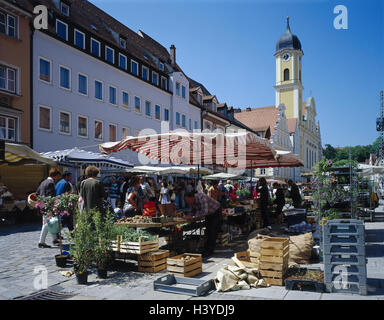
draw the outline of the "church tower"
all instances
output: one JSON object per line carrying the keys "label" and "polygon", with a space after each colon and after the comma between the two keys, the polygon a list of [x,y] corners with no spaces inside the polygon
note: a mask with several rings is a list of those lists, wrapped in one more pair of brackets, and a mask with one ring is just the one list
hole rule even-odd
{"label": "church tower", "polygon": [[287,18],[286,32],[278,41],[276,45],[276,52],[274,55],[276,59],[276,83],[274,87],[276,91],[276,107],[283,103],[286,107],[286,118],[298,118],[300,124],[303,120],[302,95],[303,90],[301,73],[302,69],[302,57],[304,54],[302,50],[300,41],[297,36],[291,33],[289,22],[289,17]]}

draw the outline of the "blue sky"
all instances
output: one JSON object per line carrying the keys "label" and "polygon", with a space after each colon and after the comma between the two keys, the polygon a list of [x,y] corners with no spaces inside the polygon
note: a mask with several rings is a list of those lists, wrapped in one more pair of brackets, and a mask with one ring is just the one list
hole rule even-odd
{"label": "blue sky", "polygon": [[[134,31],[142,30],[167,48],[173,43],[176,47],[177,62],[188,76],[204,84],[210,92],[216,95],[220,101],[240,108],[267,106],[275,104],[275,92],[273,87],[275,80],[275,60],[274,55],[276,42],[285,31],[286,16],[290,16],[291,31],[299,37],[304,52],[302,76],[305,100],[311,92],[315,99],[321,130],[323,146],[328,143],[334,146],[364,145],[372,143],[378,135],[375,129],[375,120],[379,115],[379,91],[384,89],[384,5],[382,0],[252,0],[92,0],[90,1]],[[342,4],[348,9],[348,30],[336,30],[332,24],[337,14],[333,13],[335,6]]]}

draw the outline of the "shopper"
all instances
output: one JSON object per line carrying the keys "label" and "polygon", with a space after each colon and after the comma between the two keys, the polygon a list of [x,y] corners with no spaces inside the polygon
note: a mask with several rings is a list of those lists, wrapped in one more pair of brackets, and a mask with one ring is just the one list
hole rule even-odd
{"label": "shopper", "polygon": [[263,228],[265,228],[272,229],[270,225],[269,212],[268,205],[269,207],[270,196],[267,183],[265,178],[263,176],[259,181],[258,193],[260,194],[260,208],[262,216],[263,222]]}
{"label": "shopper", "polygon": [[293,206],[296,208],[300,208],[301,207],[302,199],[300,193],[299,187],[290,179],[288,182],[288,184],[290,187],[290,197],[291,197],[293,202]]}
{"label": "shopper", "polygon": [[98,168],[94,166],[88,166],[85,171],[87,179],[83,180],[80,185],[80,195],[84,202],[84,209],[87,210],[95,209],[104,212],[103,204],[103,200],[107,198],[107,195],[103,184],[97,177],[100,172]]}
{"label": "shopper", "polygon": [[217,235],[220,227],[219,223],[221,215],[221,208],[220,203],[207,195],[203,193],[196,193],[193,199],[192,204],[195,216],[187,216],[188,221],[189,220],[199,219],[205,216],[206,228],[206,238],[204,250],[203,255],[208,256],[212,254],[215,248]]}
{"label": "shopper", "polygon": [[181,178],[179,181],[178,185],[178,189],[179,207],[180,209],[184,209],[185,207],[185,201],[184,199],[185,195],[185,191],[186,185],[185,187],[184,179]]}
{"label": "shopper", "polygon": [[113,209],[113,211],[116,207],[117,200],[120,198],[119,190],[119,186],[117,182],[117,180],[113,175],[110,179],[109,195],[109,199],[112,207]]}
{"label": "shopper", "polygon": [[273,187],[275,191],[274,196],[275,194],[275,198],[273,202],[276,206],[276,214],[278,218],[279,223],[282,223],[283,221],[283,217],[282,210],[285,204],[285,197],[284,190],[282,189],[280,184],[274,182]]}
{"label": "shopper", "polygon": [[140,178],[136,177],[133,177],[130,182],[130,186],[128,189],[126,194],[126,198],[123,211],[125,216],[128,217],[132,217],[139,213],[139,198]]}
{"label": "shopper", "polygon": [[[55,197],[56,193],[55,184],[60,180],[61,176],[61,171],[57,168],[51,168],[49,172],[48,178],[42,181],[39,186],[36,192],[37,196]],[[48,226],[47,221],[43,215],[43,222],[38,247],[41,248],[50,248],[50,246],[45,243],[48,232]],[[53,244],[55,245],[59,243],[57,239],[57,235],[52,235],[53,239]]]}
{"label": "shopper", "polygon": [[162,182],[162,188],[161,186],[160,196],[159,200],[160,204],[169,204],[171,203],[170,198],[170,196],[167,182],[163,181],[165,182]]}
{"label": "shopper", "polygon": [[229,198],[232,194],[233,188],[233,184],[232,186],[231,180],[227,180],[227,182],[225,186],[226,190],[227,189],[228,196]]}
{"label": "shopper", "polygon": [[72,178],[72,174],[69,172],[64,172],[60,181],[58,181],[55,187],[56,189],[56,195],[60,195],[65,193],[72,192],[72,186],[70,182]]}
{"label": "shopper", "polygon": [[208,190],[208,196],[212,198],[217,201],[219,201],[219,193],[218,188],[218,184],[215,180],[215,182],[212,182],[211,185]]}

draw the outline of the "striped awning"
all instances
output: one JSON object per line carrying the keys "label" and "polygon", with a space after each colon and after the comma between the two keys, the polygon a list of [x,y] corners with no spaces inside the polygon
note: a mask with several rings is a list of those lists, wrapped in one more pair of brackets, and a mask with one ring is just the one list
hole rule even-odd
{"label": "striped awning", "polygon": [[187,165],[206,164],[228,164],[232,166],[240,167],[245,164],[247,160],[273,160],[277,155],[276,151],[272,148],[268,140],[249,132],[227,133],[192,133],[184,131],[176,131],[162,134],[150,135],[135,137],[130,136],[118,142],[109,142],[98,145],[102,153],[107,154],[120,151],[125,149],[129,149],[139,153],[150,159],[159,161],[163,163],[183,164]]}
{"label": "striped awning", "polygon": [[[247,159],[246,166],[247,169],[256,168],[263,168],[286,167],[300,167],[305,165],[298,155],[286,151],[276,150],[277,156],[273,159],[248,160]],[[225,162],[224,166],[231,168],[235,168],[237,167]]]}
{"label": "striped awning", "polygon": [[47,157],[41,155],[29,147],[25,145],[10,143],[5,143],[5,163],[16,164],[22,162],[23,164],[30,163],[42,163],[54,166],[54,165],[58,164],[55,161]]}

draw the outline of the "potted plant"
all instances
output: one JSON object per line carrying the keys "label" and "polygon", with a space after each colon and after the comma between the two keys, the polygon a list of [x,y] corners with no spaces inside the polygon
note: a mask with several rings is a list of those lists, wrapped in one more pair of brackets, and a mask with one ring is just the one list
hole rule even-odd
{"label": "potted plant", "polygon": [[91,213],[95,230],[94,234],[95,238],[95,245],[93,253],[94,262],[96,263],[98,277],[103,279],[107,278],[107,269],[111,260],[111,256],[110,254],[112,241],[114,234],[114,215],[109,211],[104,215],[98,211],[92,211]]}
{"label": "potted plant", "polygon": [[75,233],[70,234],[71,243],[70,248],[70,253],[73,257],[75,261],[74,265],[74,269],[78,284],[86,284],[88,276],[88,268],[92,262],[93,256],[93,252],[95,245],[95,240],[94,232],[91,221],[92,222],[91,214],[88,210],[79,211],[79,209],[76,213],[76,218],[77,224]]}

